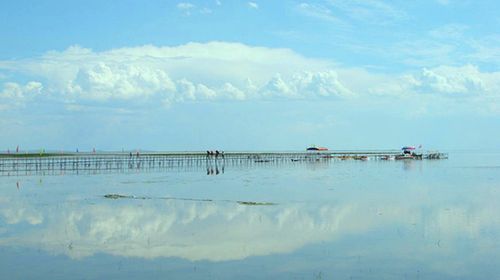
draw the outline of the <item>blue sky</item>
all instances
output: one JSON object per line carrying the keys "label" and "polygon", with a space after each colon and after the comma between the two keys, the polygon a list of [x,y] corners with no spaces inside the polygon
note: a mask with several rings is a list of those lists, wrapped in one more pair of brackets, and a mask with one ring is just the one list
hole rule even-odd
{"label": "blue sky", "polygon": [[3,1],[0,5],[0,114],[0,150],[13,149],[18,145],[25,149],[84,149],[118,150],[123,149],[202,150],[210,149],[245,150],[303,149],[312,143],[334,149],[393,148],[409,144],[421,144],[430,149],[500,148],[500,28],[499,4],[495,1],[430,0],[426,1],[338,0],[310,1],[220,1],[209,1]]}

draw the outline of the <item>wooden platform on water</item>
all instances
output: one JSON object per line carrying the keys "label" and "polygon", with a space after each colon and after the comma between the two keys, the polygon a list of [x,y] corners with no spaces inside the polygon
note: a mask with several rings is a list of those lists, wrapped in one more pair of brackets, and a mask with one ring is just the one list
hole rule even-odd
{"label": "wooden platform on water", "polygon": [[[327,162],[339,160],[381,160],[394,157],[401,154],[401,150],[371,150],[369,151],[342,151],[284,152],[227,152],[217,155],[209,155],[205,152],[102,152],[91,153],[87,152],[70,153],[66,152],[30,153],[0,153],[0,176],[41,174],[78,173],[126,172],[133,170],[157,170],[181,168],[193,169],[206,168],[208,173],[212,167],[218,170],[227,166],[243,165],[268,164]],[[444,153],[434,152],[427,152],[422,155],[422,159],[445,159],[449,156]]]}

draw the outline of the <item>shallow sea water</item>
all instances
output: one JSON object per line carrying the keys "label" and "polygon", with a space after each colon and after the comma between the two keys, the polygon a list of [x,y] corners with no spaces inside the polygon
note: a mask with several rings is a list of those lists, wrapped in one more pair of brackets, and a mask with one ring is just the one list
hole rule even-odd
{"label": "shallow sea water", "polygon": [[[216,175],[201,169],[87,175],[31,176],[0,176],[0,279],[324,279],[498,279],[500,270],[500,153],[452,152],[449,160],[397,161],[339,161],[273,165],[264,163],[251,166],[225,166],[224,171]],[[118,194],[124,197],[106,198],[106,194]]]}

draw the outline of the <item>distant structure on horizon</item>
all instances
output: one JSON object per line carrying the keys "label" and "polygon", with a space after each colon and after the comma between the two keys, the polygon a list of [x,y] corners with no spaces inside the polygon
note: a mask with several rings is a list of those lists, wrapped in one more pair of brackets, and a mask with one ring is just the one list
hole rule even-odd
{"label": "distant structure on horizon", "polygon": [[328,151],[328,148],[324,147],[317,147],[314,145],[311,146],[306,149],[306,151]]}

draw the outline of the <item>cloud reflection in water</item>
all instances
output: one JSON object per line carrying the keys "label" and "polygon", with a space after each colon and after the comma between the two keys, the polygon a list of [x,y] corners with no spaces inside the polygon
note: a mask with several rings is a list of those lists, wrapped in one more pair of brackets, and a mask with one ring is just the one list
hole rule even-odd
{"label": "cloud reflection in water", "polygon": [[[412,258],[425,260],[427,254],[439,251],[441,255],[452,255],[461,247],[457,243],[464,242],[478,254],[494,245],[500,229],[500,221],[491,213],[499,213],[500,207],[494,203],[484,205],[431,205],[423,208],[418,204],[397,203],[380,205],[364,201],[315,205],[306,203],[294,203],[266,206],[250,206],[229,202],[211,202],[164,200],[98,200],[96,204],[77,201],[37,208],[2,198],[1,215],[4,222],[4,232],[0,237],[0,244],[4,246],[23,246],[39,248],[55,254],[65,254],[74,259],[78,259],[100,253],[141,258],[178,257],[193,261],[202,260],[218,261],[239,260],[252,256],[291,253],[307,245],[323,242],[342,242],[343,238],[355,236],[375,236],[388,249],[393,244],[396,255],[407,251],[418,252]],[[368,249],[365,254],[372,254]]]}

